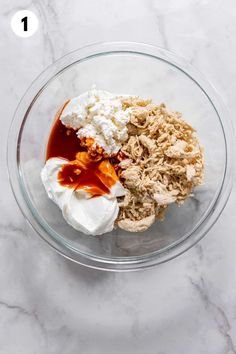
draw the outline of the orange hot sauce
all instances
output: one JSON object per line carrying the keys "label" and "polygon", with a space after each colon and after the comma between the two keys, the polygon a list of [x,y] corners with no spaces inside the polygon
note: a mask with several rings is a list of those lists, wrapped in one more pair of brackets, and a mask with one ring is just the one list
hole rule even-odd
{"label": "orange hot sauce", "polygon": [[54,124],[49,137],[46,153],[46,160],[55,157],[63,158],[69,160],[69,164],[67,161],[62,167],[58,174],[58,180],[60,184],[69,188],[78,189],[82,189],[94,197],[110,193],[110,189],[118,180],[115,170],[113,166],[108,159],[103,159],[99,161],[94,160],[85,150],[85,148],[81,146],[74,130],[66,128],[62,123],[60,119],[63,110],[69,101],[67,101],[59,110],[56,115]]}

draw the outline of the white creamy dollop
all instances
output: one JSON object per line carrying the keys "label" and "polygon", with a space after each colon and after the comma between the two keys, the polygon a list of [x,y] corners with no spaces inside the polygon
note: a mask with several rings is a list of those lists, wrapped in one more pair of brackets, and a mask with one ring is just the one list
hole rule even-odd
{"label": "white creamy dollop", "polygon": [[125,190],[120,182],[118,180],[112,187],[110,193],[102,196],[92,198],[90,194],[86,192],[82,189],[76,190],[62,186],[58,181],[58,173],[63,165],[68,161],[61,158],[50,158],[46,163],[41,172],[41,178],[49,198],[55,202],[60,208],[67,223],[77,230],[90,235],[99,235],[113,230],[114,226],[114,222],[117,218],[119,209],[116,197],[125,195]]}
{"label": "white creamy dollop", "polygon": [[60,118],[62,123],[67,127],[76,130],[78,138],[90,137],[94,139],[94,144],[102,147],[106,153],[110,155],[118,152],[122,145],[122,142],[126,141],[128,137],[126,124],[130,121],[131,108],[123,109],[122,106],[122,100],[126,97],[132,97],[125,95],[115,95],[105,91],[92,88],[91,90],[84,93],[79,96],[72,99],[69,102],[65,107]]}

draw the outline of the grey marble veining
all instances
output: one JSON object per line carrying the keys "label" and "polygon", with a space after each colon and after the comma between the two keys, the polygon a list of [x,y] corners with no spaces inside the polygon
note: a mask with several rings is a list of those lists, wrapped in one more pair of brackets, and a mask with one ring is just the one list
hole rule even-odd
{"label": "grey marble veining", "polygon": [[[13,113],[21,97],[34,78],[53,61],[70,51],[93,42],[117,40],[125,40],[145,42],[165,47],[188,59],[208,78],[221,94],[231,112],[235,124],[234,112],[236,108],[235,94],[236,90],[235,70],[236,54],[236,5],[234,0],[223,2],[219,0],[173,0],[161,1],[155,0],[97,1],[15,0],[11,1],[1,0],[0,42],[1,103],[0,156],[1,160],[0,179],[2,191],[0,206],[0,354],[93,354],[97,353],[174,354],[236,354],[236,221],[234,216],[236,208],[236,191],[234,186],[230,200],[217,223],[200,243],[186,253],[174,260],[151,270],[133,273],[108,273],[84,268],[63,259],[42,242],[28,225],[21,214],[12,195],[7,178],[5,156],[7,133]],[[39,32],[31,38],[22,39],[15,36],[10,29],[10,20],[15,11],[22,8],[31,9],[36,12],[40,22]]]}

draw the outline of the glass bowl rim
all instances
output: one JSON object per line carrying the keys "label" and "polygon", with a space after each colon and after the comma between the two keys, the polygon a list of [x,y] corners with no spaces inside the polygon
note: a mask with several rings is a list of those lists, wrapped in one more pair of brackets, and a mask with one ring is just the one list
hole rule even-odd
{"label": "glass bowl rim", "polygon": [[[13,193],[21,211],[29,223],[38,234],[43,239],[60,254],[73,261],[93,268],[118,271],[135,270],[146,268],[165,262],[181,254],[190,248],[195,244],[205,235],[218,219],[226,204],[231,192],[234,172],[234,163],[232,154],[234,133],[232,123],[229,117],[229,113],[216,90],[204,77],[201,73],[184,59],[171,52],[159,47],[149,44],[133,42],[102,42],[83,47],[67,54],[56,61],[46,68],[32,83],[22,98],[17,107],[13,117],[8,136],[7,155],[8,175]],[[71,247],[54,236],[50,235],[37,217],[33,206],[22,188],[21,179],[21,172],[19,166],[19,162],[20,140],[22,131],[29,112],[35,101],[48,84],[58,75],[72,65],[93,57],[115,53],[125,53],[145,55],[165,62],[181,71],[199,87],[205,95],[214,109],[219,119],[225,139],[226,156],[224,177],[218,194],[204,214],[204,218],[200,220],[195,228],[186,237],[182,237],[177,241],[161,250],[143,256],[123,257],[100,257],[78,251]]]}

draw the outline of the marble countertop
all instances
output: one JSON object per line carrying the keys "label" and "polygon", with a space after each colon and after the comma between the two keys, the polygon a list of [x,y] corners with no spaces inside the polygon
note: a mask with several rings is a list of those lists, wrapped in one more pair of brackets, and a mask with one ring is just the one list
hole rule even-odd
{"label": "marble countertop", "polygon": [[[92,0],[60,0],[14,1],[1,0],[0,40],[1,104],[0,155],[1,161],[0,178],[2,190],[0,201],[1,218],[0,223],[0,354],[93,354],[97,353],[174,354],[236,354],[236,217],[236,191],[234,187],[229,201],[221,217],[205,238],[188,252],[173,260],[150,270],[131,273],[110,273],[88,269],[70,262],[58,255],[39,239],[29,227],[20,212],[12,195],[7,177],[5,155],[7,133],[14,110],[21,97],[34,78],[46,67],[62,55],[81,46],[100,41],[127,40],[145,42],[162,46],[184,57],[200,70],[217,89],[231,112],[235,126],[236,122],[233,112],[236,108],[235,94],[236,90],[235,70],[236,56],[236,4],[234,0],[223,1],[217,0],[128,0],[124,1]],[[10,27],[11,16],[19,9],[31,9],[37,14],[40,24],[38,32],[31,38],[23,39],[15,36]]]}

